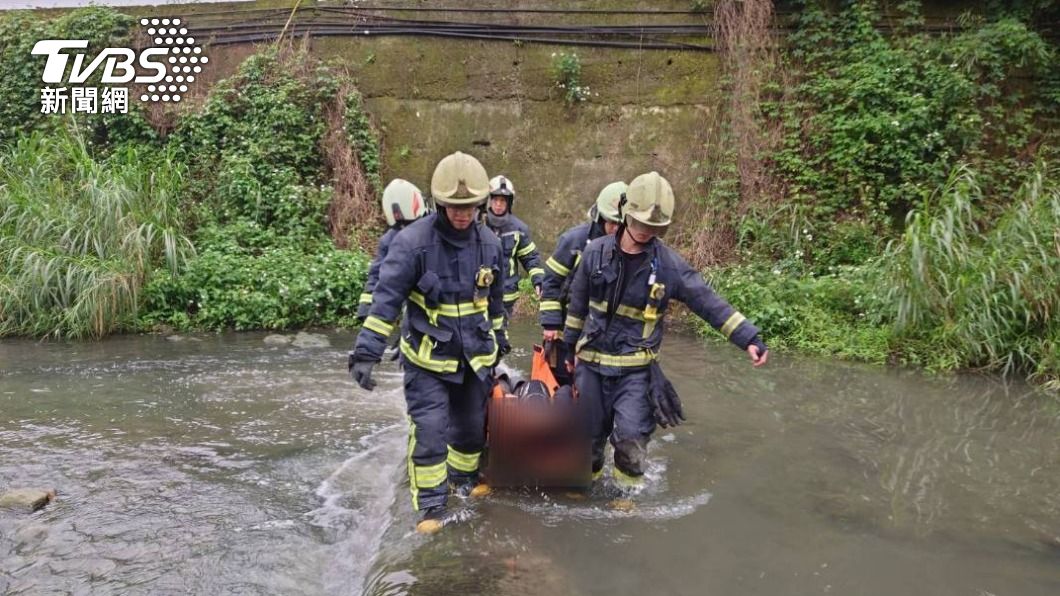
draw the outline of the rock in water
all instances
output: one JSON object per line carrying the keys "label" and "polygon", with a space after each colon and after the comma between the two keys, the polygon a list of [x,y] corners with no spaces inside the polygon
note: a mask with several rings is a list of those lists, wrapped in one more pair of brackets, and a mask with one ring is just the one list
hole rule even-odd
{"label": "rock in water", "polygon": [[285,345],[291,342],[292,338],[289,336],[277,334],[270,334],[265,337],[263,341],[267,345]]}
{"label": "rock in water", "polygon": [[44,507],[56,497],[56,491],[53,489],[49,490],[25,488],[23,489],[13,489],[0,493],[0,508],[9,509],[25,509],[31,511],[36,511]]}
{"label": "rock in water", "polygon": [[295,337],[292,343],[295,347],[304,348],[325,348],[330,347],[330,342],[327,337],[321,334],[315,334],[303,332],[298,332]]}

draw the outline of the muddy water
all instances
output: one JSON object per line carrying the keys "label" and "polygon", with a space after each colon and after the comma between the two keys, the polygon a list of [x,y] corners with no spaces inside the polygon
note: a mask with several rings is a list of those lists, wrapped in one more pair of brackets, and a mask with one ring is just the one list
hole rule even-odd
{"label": "muddy water", "polygon": [[[608,507],[614,491],[607,478],[587,496],[529,491],[499,492],[481,502],[457,504],[460,521],[430,539],[415,535],[404,473],[405,424],[399,372],[393,364],[382,365],[376,392],[363,393],[345,377],[344,354],[353,336],[335,332],[328,347],[266,346],[263,334],[207,335],[175,341],[160,337],[122,337],[88,345],[0,341],[0,486],[55,486],[60,500],[35,514],[0,510],[0,593],[525,594],[869,594],[1054,595],[1060,593],[1060,406],[1027,388],[980,378],[936,379],[909,372],[775,356],[766,370],[752,370],[738,350],[671,335],[664,349],[664,366],[684,398],[690,422],[652,442],[648,484],[628,512]],[[528,345],[535,330],[526,324],[516,329],[516,345]],[[517,368],[529,368],[524,350],[511,360]]]}

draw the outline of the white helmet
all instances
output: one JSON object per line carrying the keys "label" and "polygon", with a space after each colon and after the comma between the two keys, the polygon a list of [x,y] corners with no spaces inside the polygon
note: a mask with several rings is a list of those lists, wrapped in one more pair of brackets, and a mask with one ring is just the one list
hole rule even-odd
{"label": "white helmet", "polygon": [[498,175],[490,180],[490,197],[501,196],[505,198],[507,202],[507,213],[511,212],[515,197],[514,187],[510,179],[503,175]]}
{"label": "white helmet", "polygon": [[386,187],[382,196],[382,208],[389,226],[393,226],[399,222],[407,223],[426,215],[431,211],[430,204],[424,198],[420,190],[414,184],[402,179],[394,179]]}

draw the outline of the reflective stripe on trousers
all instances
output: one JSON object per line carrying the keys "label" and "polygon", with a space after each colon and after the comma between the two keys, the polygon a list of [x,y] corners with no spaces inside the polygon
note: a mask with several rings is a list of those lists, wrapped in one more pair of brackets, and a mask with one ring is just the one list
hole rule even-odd
{"label": "reflective stripe on trousers", "polygon": [[408,466],[413,505],[416,510],[447,504],[448,480],[456,485],[477,480],[480,456],[485,444],[485,418],[488,383],[479,379],[471,370],[466,370],[461,383],[449,383],[428,372],[409,366],[404,371],[405,395],[410,423]]}

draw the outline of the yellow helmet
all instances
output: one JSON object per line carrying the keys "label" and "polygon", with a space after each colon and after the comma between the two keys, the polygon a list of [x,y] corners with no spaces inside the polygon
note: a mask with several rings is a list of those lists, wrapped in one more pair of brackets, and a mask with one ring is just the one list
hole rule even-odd
{"label": "yellow helmet", "polygon": [[618,223],[622,223],[622,219],[620,209],[620,203],[622,195],[627,191],[628,186],[623,181],[618,181],[609,184],[600,191],[595,203],[594,208],[589,210],[589,218],[594,219],[598,216],[609,222]]}
{"label": "yellow helmet", "polygon": [[410,222],[426,215],[431,211],[430,205],[424,198],[419,188],[410,182],[402,179],[394,179],[385,188],[382,197],[382,206],[388,225],[393,227],[398,221]]}
{"label": "yellow helmet", "polygon": [[627,220],[632,219],[649,226],[656,227],[665,227],[671,224],[675,201],[674,194],[668,181],[653,170],[652,172],[638,176],[631,181],[625,194],[625,200],[622,204],[622,214]]}
{"label": "yellow helmet", "polygon": [[436,166],[431,181],[431,190],[434,200],[440,205],[477,205],[483,203],[489,194],[489,178],[482,164],[472,156],[458,151],[442,159]]}

